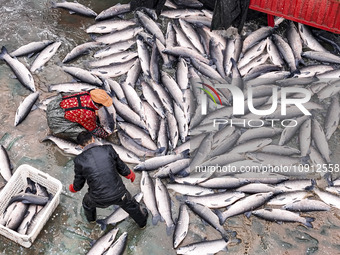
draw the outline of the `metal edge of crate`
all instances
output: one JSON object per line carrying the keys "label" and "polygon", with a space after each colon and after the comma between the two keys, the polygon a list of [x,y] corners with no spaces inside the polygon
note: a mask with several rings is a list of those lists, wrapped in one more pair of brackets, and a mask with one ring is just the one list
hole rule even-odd
{"label": "metal edge of crate", "polygon": [[30,234],[26,235],[20,234],[13,230],[9,229],[4,226],[0,225],[0,234],[9,239],[21,245],[26,248],[29,248],[33,243],[40,232],[43,228],[55,209],[58,205],[60,200],[60,196],[62,188],[61,182],[57,179],[27,164],[23,164],[18,167],[9,181],[0,193],[0,198],[5,194],[11,190],[11,184],[19,178],[21,173],[25,168],[37,175],[45,178],[49,181],[51,181],[58,186],[57,190],[52,199],[47,207],[43,209],[45,211],[41,214],[39,218],[39,222],[35,225]]}

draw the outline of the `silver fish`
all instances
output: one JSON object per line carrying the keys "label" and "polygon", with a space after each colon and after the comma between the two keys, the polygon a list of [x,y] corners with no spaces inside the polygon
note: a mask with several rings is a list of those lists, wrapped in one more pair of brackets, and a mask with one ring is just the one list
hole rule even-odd
{"label": "silver fish", "polygon": [[136,61],[135,59],[132,59],[128,61],[123,63],[106,66],[92,69],[90,72],[94,75],[105,78],[111,78],[120,76],[126,73],[135,65]]}
{"label": "silver fish", "polygon": [[115,32],[111,34],[106,34],[95,38],[95,41],[100,42],[104,44],[114,44],[120,42],[126,41],[128,40],[132,40],[139,32],[143,31],[143,28],[139,27],[131,27],[133,28],[129,28]]}
{"label": "silver fish", "polygon": [[123,89],[125,97],[126,98],[129,105],[133,111],[137,113],[140,117],[142,119],[144,119],[145,115],[144,114],[144,110],[142,101],[140,97],[137,93],[135,89],[131,86],[125,83],[122,83],[121,86],[122,90]]}
{"label": "silver fish", "polygon": [[161,216],[165,221],[167,226],[167,234],[169,235],[172,230],[173,230],[175,226],[174,222],[172,218],[171,205],[171,200],[170,196],[166,187],[163,183],[159,178],[156,178],[155,187],[155,193],[157,204],[158,209]]}
{"label": "silver fish", "polygon": [[106,252],[105,254],[108,255],[121,255],[123,254],[126,247],[127,238],[128,234],[127,232],[124,232],[110,247]]}
{"label": "silver fish", "polygon": [[287,38],[289,43],[291,47],[296,60],[296,62],[301,63],[303,62],[302,57],[302,45],[301,38],[293,21],[290,21],[289,23],[289,27],[287,31]]}
{"label": "silver fish", "polygon": [[30,70],[32,73],[36,71],[46,64],[55,54],[58,49],[61,45],[62,42],[55,42],[51,44],[44,48],[36,58],[32,64]]}
{"label": "silver fish", "polygon": [[20,47],[14,51],[9,54],[13,57],[18,57],[35,53],[40,51],[50,44],[54,42],[50,40],[44,40],[42,41],[32,42],[27,44]]}
{"label": "silver fish", "polygon": [[218,239],[220,240],[215,240],[205,241],[194,243],[184,246],[181,247],[176,250],[177,254],[181,254],[192,255],[200,254],[204,255],[215,254],[221,251],[227,252],[227,248],[228,242],[222,239]]}
{"label": "silver fish", "polygon": [[98,22],[93,25],[92,25],[86,29],[86,33],[100,33],[104,34],[105,33],[109,33],[119,31],[132,26],[136,25],[136,22],[132,20],[105,20],[107,21],[102,21]]}
{"label": "silver fish", "polygon": [[112,79],[108,78],[104,79],[102,80],[104,80],[103,84],[106,85],[108,85],[111,91],[113,91],[115,96],[121,101],[127,103],[127,101],[123,90],[121,85],[116,81]]}
{"label": "silver fish", "polygon": [[9,228],[10,229],[15,230],[19,227],[25,216],[28,208],[28,204],[25,204],[21,202],[17,202],[19,203],[16,203],[13,209],[6,222],[5,227]]}
{"label": "silver fish", "polygon": [[69,2],[65,1],[63,2],[52,2],[52,7],[55,8],[62,8],[68,10],[72,13],[75,13],[80,14],[86,16],[92,17],[96,17],[97,15],[98,14],[91,9],[77,2]]}
{"label": "silver fish", "polygon": [[228,237],[229,235],[228,231],[224,229],[225,228],[221,225],[217,216],[212,210],[205,206],[191,201],[186,201],[187,206],[196,214],[220,233],[222,237],[225,241],[228,241]]}
{"label": "silver fish", "polygon": [[168,129],[168,135],[169,139],[172,149],[174,149],[176,148],[179,136],[178,128],[176,119],[174,116],[174,115],[167,111],[166,116],[167,125]]}
{"label": "silver fish", "polygon": [[309,150],[311,142],[311,119],[307,119],[301,126],[299,132],[299,140],[301,155],[303,157],[309,154]]}
{"label": "silver fish", "polygon": [[189,16],[196,16],[194,15],[200,16],[204,16],[204,14],[201,10],[189,9],[178,9],[174,10],[166,10],[162,11],[161,16],[166,17],[172,19],[176,19],[183,18]]}
{"label": "silver fish", "polygon": [[164,147],[163,155],[167,153],[168,149],[169,141],[167,135],[167,124],[165,118],[160,120],[159,128],[157,136],[157,147],[160,148]]}
{"label": "silver fish", "polygon": [[205,182],[201,182],[197,185],[204,187],[215,189],[232,189],[237,188],[241,186],[249,183],[249,181],[248,180],[243,178],[228,177],[225,177],[221,178],[214,178],[203,181]]}
{"label": "silver fish", "polygon": [[96,255],[104,253],[111,245],[113,243],[117,233],[118,233],[119,228],[116,228],[112,229],[108,232],[99,238],[94,244],[88,252],[87,255]]}
{"label": "silver fish", "polygon": [[267,50],[272,63],[277,66],[278,66],[282,67],[284,63],[283,59],[282,59],[278,50],[276,46],[270,38],[269,37],[265,40],[267,40]]}
{"label": "silver fish", "polygon": [[227,210],[221,213],[222,212],[217,211],[220,222],[220,224],[223,224],[226,220],[227,218],[247,212],[251,211],[261,206],[265,203],[273,196],[273,192],[269,192],[267,193],[258,193],[244,198],[231,205]]}
{"label": "silver fish", "polygon": [[339,124],[340,118],[340,107],[339,100],[338,96],[333,96],[335,97],[332,97],[331,105],[329,106],[324,126],[325,126],[325,132],[327,140],[329,140],[334,132],[335,132]]}
{"label": "silver fish", "polygon": [[173,162],[169,163],[164,166],[159,168],[157,172],[158,173],[155,173],[153,177],[156,178],[164,178],[168,177],[172,174],[175,175],[182,170],[188,167],[190,164],[191,159],[189,158],[183,158],[185,159],[180,159],[175,162]]}
{"label": "silver fish", "polygon": [[274,34],[273,37],[275,43],[284,59],[290,68],[290,69],[291,72],[295,72],[297,70],[295,58],[292,50],[288,43],[284,40],[281,36]]}
{"label": "silver fish", "polygon": [[303,217],[298,214],[288,211],[280,209],[264,208],[266,209],[260,209],[252,212],[254,215],[265,219],[268,220],[279,222],[297,222],[301,223],[310,228],[312,228],[313,227],[311,223],[314,219],[315,218],[307,217]]}
{"label": "silver fish", "polygon": [[202,62],[209,65],[210,61],[202,55],[196,51],[192,49],[178,46],[168,46],[162,51],[165,53],[175,56],[180,56],[194,59]]}
{"label": "silver fish", "polygon": [[23,235],[27,234],[29,225],[31,224],[34,217],[37,213],[37,205],[33,204],[30,204],[28,208],[25,216],[23,220],[19,226],[17,230],[18,233]]}
{"label": "silver fish", "polygon": [[108,134],[112,134],[114,131],[116,127],[116,113],[115,109],[112,105],[109,107],[105,107],[107,106],[101,107],[98,111],[98,115],[100,123],[103,128]]}
{"label": "silver fish", "polygon": [[27,117],[31,110],[33,106],[38,99],[40,92],[34,92],[28,96],[22,101],[17,109],[15,117],[14,126],[16,126],[18,125]]}
{"label": "silver fish", "polygon": [[68,66],[64,66],[62,67],[65,72],[80,80],[85,83],[87,83],[98,86],[101,86],[103,83],[97,76],[84,69],[77,67]]}
{"label": "silver fish", "polygon": [[169,183],[168,185],[167,183],[167,188],[170,189],[174,190],[174,191],[179,193],[183,195],[198,196],[212,194],[214,193],[213,189],[202,187],[197,186],[193,185],[179,184],[175,184]]}
{"label": "silver fish", "polygon": [[0,145],[0,171],[1,175],[4,179],[4,180],[8,182],[12,175],[11,167],[11,163],[9,158],[8,153],[4,147],[5,146]]}
{"label": "silver fish", "polygon": [[130,68],[126,75],[125,83],[133,87],[134,88],[138,79],[139,75],[140,74],[142,69],[141,68],[141,64],[139,58],[136,59],[136,60]]}
{"label": "silver fish", "polygon": [[145,76],[150,77],[150,56],[147,48],[145,43],[143,42],[141,38],[137,38],[137,48],[139,59],[141,64],[142,70]]}
{"label": "silver fish", "polygon": [[143,200],[146,206],[151,212],[153,216],[152,221],[153,225],[156,225],[159,220],[160,222],[161,217],[157,208],[157,204],[155,194],[155,190],[153,181],[149,175],[148,172],[144,171],[143,170],[140,184],[141,190],[143,194]]}
{"label": "silver fish", "polygon": [[125,148],[131,151],[135,154],[140,157],[145,157],[154,156],[158,153],[162,151],[162,149],[152,150],[149,149],[144,147],[136,142],[134,139],[129,136],[123,131],[119,130],[118,132],[118,136],[121,143]]}
{"label": "silver fish", "polygon": [[187,138],[189,130],[188,129],[188,124],[186,115],[183,111],[177,104],[178,103],[174,103],[174,111],[175,117],[177,121],[179,134],[180,138],[182,142],[185,142]]}
{"label": "silver fish", "polygon": [[282,208],[286,210],[293,211],[305,212],[312,211],[328,211],[330,210],[330,206],[321,201],[309,199],[304,199],[300,200],[297,200],[291,203],[284,205]]}
{"label": "silver fish", "polygon": [[101,12],[96,16],[95,20],[102,20],[107,19],[112,17],[117,16],[121,14],[126,14],[124,13],[130,12],[130,3],[125,4],[121,4],[119,3],[106,9]]}
{"label": "silver fish", "polygon": [[143,95],[148,103],[149,103],[158,114],[159,116],[163,118],[165,117],[165,113],[163,107],[163,105],[157,93],[153,90],[149,84],[143,81],[141,83],[142,87],[142,91]]}
{"label": "silver fish", "polygon": [[177,64],[176,76],[176,80],[180,88],[183,90],[187,89],[189,84],[189,77],[188,79],[189,72],[187,63],[183,58],[179,58],[179,60]]}
{"label": "silver fish", "polygon": [[129,61],[129,60],[137,58],[138,54],[135,52],[130,51],[126,51],[124,52],[116,53],[102,58],[97,60],[91,61],[87,64],[91,68],[101,67],[110,65],[119,64]]}
{"label": "silver fish", "polygon": [[340,196],[333,194],[329,192],[323,191],[318,188],[314,188],[313,191],[321,200],[332,207],[334,207],[340,209]]}
{"label": "silver fish", "polygon": [[89,42],[85,43],[78,45],[71,50],[65,57],[62,61],[64,63],[66,63],[75,59],[84,54],[90,53],[89,52],[90,50],[101,46],[102,44],[98,42]]}
{"label": "silver fish", "polygon": [[175,229],[174,234],[173,241],[173,247],[176,249],[186,236],[188,232],[189,224],[189,214],[187,208],[188,207],[184,204],[183,203],[180,207],[179,212],[178,220],[177,220]]}
{"label": "silver fish", "polygon": [[48,135],[41,141],[45,141],[49,140],[56,144],[61,150],[68,154],[77,155],[79,155],[82,151],[82,149],[76,144],[72,142],[56,137],[52,135]]}
{"label": "silver fish", "polygon": [[188,48],[196,52],[198,52],[198,51],[181,28],[174,24],[172,24],[174,31],[175,29],[176,36],[176,40],[177,44],[181,47]]}
{"label": "silver fish", "polygon": [[70,83],[52,84],[48,87],[49,92],[53,91],[62,92],[75,92],[88,91],[99,87],[97,86],[86,83],[76,82],[72,82]]}
{"label": "silver fish", "polygon": [[149,134],[148,134],[143,130],[139,127],[133,124],[125,122],[119,122],[118,124],[120,128],[124,131],[138,143],[147,148],[151,150],[157,150],[157,146],[153,140],[151,139]]}
{"label": "silver fish", "polygon": [[312,194],[306,191],[293,191],[291,192],[286,192],[282,194],[280,194],[274,197],[267,202],[267,205],[284,205],[292,203],[295,201],[298,201],[306,198]]}
{"label": "silver fish", "polygon": [[157,82],[159,82],[160,78],[160,71],[158,63],[159,61],[159,51],[156,43],[154,43],[152,47],[152,49],[150,59],[150,65],[149,70],[150,68],[150,73],[151,79],[152,79]]}
{"label": "silver fish", "polygon": [[12,70],[22,85],[34,92],[36,91],[34,80],[32,75],[25,65],[15,58],[13,58],[8,54],[7,50],[4,46],[1,48],[0,59],[1,59],[5,61],[6,63]]}
{"label": "silver fish", "polygon": [[238,200],[244,197],[245,197],[245,193],[236,191],[226,191],[228,192],[224,192],[207,195],[199,196],[184,196],[185,200],[200,204],[205,206],[209,208],[219,208],[226,207],[232,204]]}
{"label": "silver fish", "polygon": [[[141,103],[143,103],[144,113],[146,126],[152,140],[156,140],[160,124],[160,121],[159,116],[156,112],[150,105],[148,102],[144,101]],[[159,148],[159,153],[163,153],[162,152],[164,148]]]}
{"label": "silver fish", "polygon": [[190,24],[186,21],[182,19],[179,19],[179,22],[182,29],[185,34],[194,46],[201,54],[205,54],[205,52],[202,44],[201,44],[199,36],[191,24]]}
{"label": "silver fish", "polygon": [[311,49],[315,51],[326,52],[328,51],[313,37],[313,36],[309,28],[305,25],[301,23],[298,23],[298,30],[303,41],[306,46]]}
{"label": "silver fish", "polygon": [[162,44],[165,44],[165,38],[162,31],[161,30],[157,24],[150,18],[146,15],[140,11],[136,11],[136,14],[139,19],[145,28],[152,34],[156,36],[156,38],[158,38]]}
{"label": "silver fish", "polygon": [[[116,53],[123,52],[131,48],[136,42],[135,40],[125,40],[127,41],[123,41],[108,45],[108,46],[96,52],[93,56],[96,58],[100,58],[108,56]],[[92,42],[90,43],[95,43],[101,45],[103,45],[99,42]]]}
{"label": "silver fish", "polygon": [[323,62],[333,63],[336,64],[340,64],[340,57],[336,55],[329,52],[323,52],[309,51],[305,51],[307,52],[303,52],[302,55],[304,57],[316,60]]}
{"label": "silver fish", "polygon": [[184,158],[188,157],[188,151],[185,151],[179,154],[165,155],[152,158],[148,159],[141,163],[135,166],[134,169],[136,171],[146,171],[155,170],[170,163],[175,162]]}
{"label": "silver fish", "polygon": [[269,36],[273,32],[273,28],[268,26],[269,27],[263,27],[253,32],[246,37],[243,42],[242,53],[244,53],[258,42]]}
{"label": "silver fish", "polygon": [[312,119],[312,138],[317,148],[320,152],[324,159],[328,162],[330,162],[330,151],[326,136],[322,127],[319,122],[315,119]]}
{"label": "silver fish", "polygon": [[243,133],[242,134],[239,138],[237,142],[237,144],[240,144],[252,139],[265,138],[270,138],[279,134],[282,132],[282,129],[280,128],[262,127],[261,128],[251,129],[248,130]]}

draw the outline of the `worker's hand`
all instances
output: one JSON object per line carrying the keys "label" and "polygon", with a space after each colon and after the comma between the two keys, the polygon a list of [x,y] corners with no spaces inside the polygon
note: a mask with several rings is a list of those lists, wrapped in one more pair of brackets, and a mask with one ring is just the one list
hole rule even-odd
{"label": "worker's hand", "polygon": [[78,191],[74,190],[73,184],[70,184],[69,187],[70,192],[75,193]]}
{"label": "worker's hand", "polygon": [[131,170],[130,169],[130,174],[124,177],[131,180],[131,182],[134,182],[135,178],[135,173]]}

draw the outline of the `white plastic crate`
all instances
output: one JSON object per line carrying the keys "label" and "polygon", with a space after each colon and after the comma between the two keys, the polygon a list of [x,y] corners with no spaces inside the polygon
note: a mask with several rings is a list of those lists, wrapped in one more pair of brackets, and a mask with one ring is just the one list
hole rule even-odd
{"label": "white plastic crate", "polygon": [[31,246],[38,235],[52,214],[55,209],[58,205],[60,200],[60,194],[62,189],[62,185],[60,181],[41,171],[27,164],[23,164],[18,167],[9,181],[0,193],[0,215],[4,212],[7,207],[11,197],[17,194],[27,186],[27,179],[28,177],[33,181],[45,187],[49,193],[53,195],[52,201],[49,201],[39,213],[32,221],[32,230],[27,235],[23,235],[16,232],[0,224],[0,234],[27,248]]}

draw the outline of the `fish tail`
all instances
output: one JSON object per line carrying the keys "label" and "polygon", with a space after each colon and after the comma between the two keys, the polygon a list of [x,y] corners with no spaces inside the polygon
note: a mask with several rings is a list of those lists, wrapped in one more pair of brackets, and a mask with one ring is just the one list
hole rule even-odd
{"label": "fish tail", "polygon": [[107,224],[106,224],[104,219],[100,219],[96,221],[99,225],[100,224],[102,232],[103,231],[105,231],[106,230]]}
{"label": "fish tail", "polygon": [[182,158],[186,158],[190,156],[190,149],[187,149],[182,152],[181,151],[181,155],[184,157]]}
{"label": "fish tail", "polygon": [[220,210],[216,210],[214,211],[217,216],[218,216],[220,225],[223,225],[226,219],[223,215],[221,211]]}
{"label": "fish tail", "polygon": [[305,220],[306,218],[306,222],[303,224],[309,228],[313,228],[313,226],[311,222],[312,222],[316,219],[312,217],[306,217]]}
{"label": "fish tail", "polygon": [[310,191],[314,190],[314,188],[317,184],[315,180],[316,179],[311,179],[311,185],[306,187],[305,190]]}
{"label": "fish tail", "polygon": [[166,229],[167,236],[170,236],[173,231],[175,227],[175,224],[170,225],[172,226],[167,226]]}
{"label": "fish tail", "polygon": [[4,55],[8,54],[8,52],[5,46],[2,46],[0,54],[0,59],[3,59]]}
{"label": "fish tail", "polygon": [[152,224],[155,225],[157,225],[158,222],[161,221],[161,217],[158,213],[157,215],[153,216],[152,220]]}
{"label": "fish tail", "polygon": [[51,7],[53,8],[57,8],[56,3],[55,1],[51,1]]}
{"label": "fish tail", "polygon": [[165,147],[161,147],[157,149],[156,152],[157,154],[161,154],[165,149]]}

